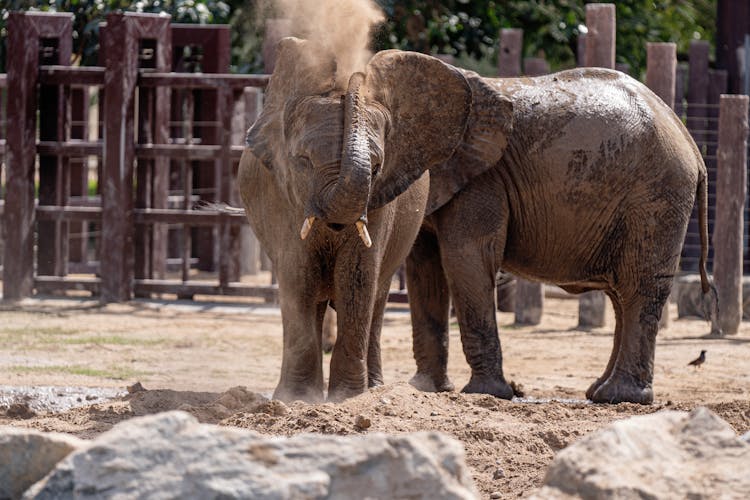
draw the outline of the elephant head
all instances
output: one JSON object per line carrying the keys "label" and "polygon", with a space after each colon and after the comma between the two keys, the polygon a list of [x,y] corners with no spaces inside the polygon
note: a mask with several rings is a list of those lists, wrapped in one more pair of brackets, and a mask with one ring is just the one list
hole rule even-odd
{"label": "elephant head", "polygon": [[304,215],[301,238],[308,236],[314,220],[319,219],[334,229],[355,223],[366,246],[370,243],[366,228],[367,212],[385,205],[403,192],[428,169],[432,169],[430,209],[434,210],[444,203],[470,179],[493,166],[502,155],[512,124],[512,106],[510,101],[495,91],[474,74],[463,72],[429,56],[411,52],[387,51],[376,54],[367,65],[365,72],[352,74],[346,89],[336,87],[335,57],[309,41],[287,38],[280,42],[276,68],[270,80],[263,113],[247,133],[247,147],[276,177],[278,184],[293,206],[303,207]]}

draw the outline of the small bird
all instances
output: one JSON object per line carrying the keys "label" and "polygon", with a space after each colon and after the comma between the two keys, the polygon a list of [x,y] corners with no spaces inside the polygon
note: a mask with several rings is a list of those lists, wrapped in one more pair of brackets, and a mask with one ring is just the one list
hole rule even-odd
{"label": "small bird", "polygon": [[696,367],[696,369],[702,365],[705,362],[706,358],[706,350],[701,350],[699,357],[688,363],[688,366],[692,366]]}

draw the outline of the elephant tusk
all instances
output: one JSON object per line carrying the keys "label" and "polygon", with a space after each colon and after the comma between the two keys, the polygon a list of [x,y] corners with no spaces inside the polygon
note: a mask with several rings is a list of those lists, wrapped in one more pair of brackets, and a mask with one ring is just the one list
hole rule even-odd
{"label": "elephant tusk", "polygon": [[313,224],[315,220],[315,216],[308,216],[304,221],[300,232],[300,236],[302,240],[306,239],[310,232]]}
{"label": "elephant tusk", "polygon": [[372,241],[371,239],[365,223],[361,220],[358,220],[356,223],[357,230],[361,239],[366,247],[369,248],[372,246]]}

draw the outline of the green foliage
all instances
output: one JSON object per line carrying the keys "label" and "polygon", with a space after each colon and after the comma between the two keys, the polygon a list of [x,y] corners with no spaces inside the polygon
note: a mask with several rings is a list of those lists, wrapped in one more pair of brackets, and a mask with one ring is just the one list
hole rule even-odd
{"label": "green foliage", "polygon": [[[523,57],[545,57],[555,70],[574,66],[576,62],[576,50],[579,33],[585,30],[585,4],[594,2],[579,0],[528,0],[488,1],[448,0],[444,1],[414,0],[399,2],[380,0],[389,19],[378,32],[375,41],[376,49],[397,48],[435,54],[444,53],[459,56],[465,55],[479,61],[488,60],[495,62],[499,29],[504,28],[522,28],[524,32]],[[650,41],[676,41],[681,56],[685,56],[691,39],[714,40],[716,0],[698,0],[691,2],[680,0],[618,0],[616,4],[617,28],[617,62],[628,63],[636,75],[645,70],[646,58],[645,42]]]}
{"label": "green foliage", "polygon": [[[39,0],[4,0],[0,5],[0,38],[5,39],[5,26],[9,12],[35,10],[49,12],[67,12],[73,14],[73,43],[74,63],[85,65],[96,65],[99,46],[99,26],[109,12],[124,11],[154,13],[167,12],[175,22],[208,24],[228,22],[231,14],[229,4],[221,0]],[[4,57],[0,56],[0,71],[4,71]]]}
{"label": "green foliage", "polygon": [[[585,20],[585,0],[441,0],[377,0],[387,15],[387,21],[375,32],[374,49],[397,48],[435,54],[441,53],[454,55],[462,64],[492,75],[496,64],[498,35],[501,28],[522,28],[524,32],[524,57],[544,56],[555,70],[575,66],[577,41]],[[175,21],[193,23],[230,23],[232,27],[232,69],[238,72],[262,72],[262,54],[263,18],[267,13],[268,1],[253,0],[3,0],[0,4],[0,38],[4,35],[5,22],[9,11],[34,9],[46,11],[70,12],[74,14],[74,54],[83,65],[95,64],[98,47],[98,26],[109,12],[120,10],[143,12],[167,12]],[[686,57],[689,42],[694,39],[714,40],[716,8],[716,0],[617,0],[616,4],[617,14],[617,62],[628,63],[637,77],[646,69],[646,41],[672,41],[677,43],[679,57]],[[0,72],[3,59],[0,53]]]}

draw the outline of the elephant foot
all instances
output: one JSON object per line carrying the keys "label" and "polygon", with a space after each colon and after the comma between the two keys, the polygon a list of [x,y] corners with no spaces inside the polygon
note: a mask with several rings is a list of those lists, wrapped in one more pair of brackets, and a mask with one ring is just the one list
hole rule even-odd
{"label": "elephant foot", "polygon": [[382,374],[378,374],[380,375],[369,375],[368,378],[368,388],[378,387],[384,385]]}
{"label": "elephant foot", "polygon": [[302,401],[309,403],[320,403],[324,401],[324,398],[322,390],[309,387],[305,388],[297,387],[287,387],[279,385],[275,390],[272,398],[278,400],[285,402]]}
{"label": "elephant foot", "polygon": [[367,391],[367,387],[356,388],[352,388],[339,385],[335,387],[329,387],[328,396],[327,401],[336,403],[341,402],[345,400],[362,394]]}
{"label": "elephant foot", "polygon": [[502,399],[512,400],[514,394],[514,390],[502,377],[496,378],[487,376],[483,377],[472,376],[468,384],[463,388],[461,392],[466,393],[472,393],[489,394]]}
{"label": "elephant foot", "polygon": [[608,380],[598,386],[589,397],[588,391],[586,396],[595,403],[604,403],[615,404],[625,402],[647,405],[653,403],[653,390],[650,384],[644,386],[638,383],[630,377],[619,377],[611,376]]}
{"label": "elephant foot", "polygon": [[421,373],[417,372],[409,381],[410,385],[423,392],[449,392],[455,390],[455,387],[447,376],[443,377],[437,382],[429,375],[425,373]]}
{"label": "elephant foot", "polygon": [[585,394],[586,398],[593,401],[593,397],[597,389],[604,383],[604,378],[600,377],[588,388]]}

